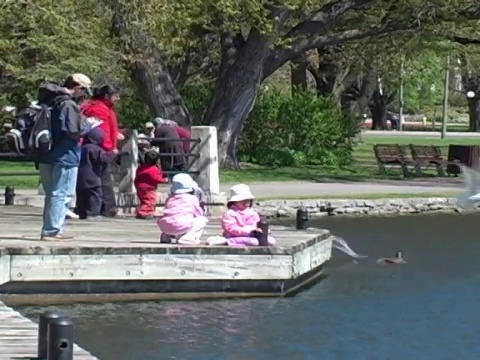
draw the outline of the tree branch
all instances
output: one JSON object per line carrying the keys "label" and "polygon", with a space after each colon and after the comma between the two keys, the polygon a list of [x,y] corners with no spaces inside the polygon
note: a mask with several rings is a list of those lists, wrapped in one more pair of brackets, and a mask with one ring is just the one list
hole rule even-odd
{"label": "tree branch", "polygon": [[330,35],[321,35],[306,37],[295,42],[291,47],[275,50],[271,53],[264,66],[264,79],[271,75],[275,71],[284,64],[298,56],[300,54],[311,49],[324,47],[338,45],[351,41],[363,39],[372,36],[384,35],[388,33],[406,30],[412,27],[410,24],[402,24],[398,22],[391,22],[384,25],[376,26],[366,30],[353,29]]}
{"label": "tree branch", "polygon": [[331,26],[333,22],[337,21],[339,17],[343,15],[349,10],[354,10],[365,9],[371,6],[375,2],[371,0],[338,0],[326,4],[318,10],[311,14],[309,18],[301,22],[287,32],[284,38],[291,38],[300,35],[309,36],[320,31],[321,30]]}

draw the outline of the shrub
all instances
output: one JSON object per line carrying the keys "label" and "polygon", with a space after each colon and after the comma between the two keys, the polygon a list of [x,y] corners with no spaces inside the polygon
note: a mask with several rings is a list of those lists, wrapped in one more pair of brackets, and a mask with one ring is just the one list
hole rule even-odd
{"label": "shrub", "polygon": [[344,165],[350,163],[352,159],[352,148],[350,140],[359,130],[359,123],[345,116],[338,105],[329,98],[321,98],[311,92],[301,92],[289,97],[276,92],[266,92],[260,96],[245,125],[242,133],[239,150],[241,160],[269,166],[318,165]]}
{"label": "shrub", "polygon": [[213,91],[213,85],[206,83],[208,84],[198,84],[186,85],[181,91],[181,95],[184,102],[191,115],[193,125],[205,125],[203,122],[203,118],[209,104]]}

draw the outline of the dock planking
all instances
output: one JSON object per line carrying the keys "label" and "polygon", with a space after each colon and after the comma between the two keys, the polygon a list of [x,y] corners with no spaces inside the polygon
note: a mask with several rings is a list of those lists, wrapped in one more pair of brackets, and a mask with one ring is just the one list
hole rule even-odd
{"label": "dock planking", "polygon": [[[272,227],[273,234],[278,241],[275,247],[251,247],[235,248],[224,246],[182,246],[159,243],[159,228],[154,221],[137,220],[131,217],[99,220],[69,220],[65,231],[75,237],[73,241],[51,242],[40,241],[41,209],[28,207],[8,206],[0,208],[0,226],[4,229],[0,236],[0,286],[0,293],[117,293],[204,293],[221,292],[286,294],[308,278],[319,274],[322,264],[332,256],[330,234],[327,230],[307,231],[296,231],[286,227]],[[207,228],[204,237],[222,234],[219,223],[212,222]]]}
{"label": "dock planking", "polygon": [[[4,360],[17,359],[37,359],[38,325],[26,318],[16,311],[0,302],[0,359]],[[74,359],[83,360],[93,360],[97,359],[85,350],[76,345],[74,347]]]}

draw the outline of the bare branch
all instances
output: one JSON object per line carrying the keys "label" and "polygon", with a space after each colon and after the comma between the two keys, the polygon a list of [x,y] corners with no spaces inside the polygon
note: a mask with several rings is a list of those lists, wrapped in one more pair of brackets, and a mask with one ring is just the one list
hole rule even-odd
{"label": "bare branch", "polygon": [[320,48],[330,46],[340,45],[350,41],[358,40],[373,36],[378,36],[393,32],[405,30],[412,28],[410,24],[403,24],[399,22],[377,26],[366,29],[354,29],[348,30],[335,34],[312,36],[297,41],[290,47],[277,50],[272,52],[265,64],[264,71],[264,78],[266,78],[284,64],[298,56],[297,55],[314,48]]}
{"label": "bare branch", "polygon": [[300,35],[308,36],[319,32],[323,29],[325,29],[330,26],[349,10],[368,9],[374,2],[373,0],[336,0],[338,1],[330,2],[323,6],[318,10],[311,14],[309,18],[301,22],[291,29],[283,38],[291,38]]}

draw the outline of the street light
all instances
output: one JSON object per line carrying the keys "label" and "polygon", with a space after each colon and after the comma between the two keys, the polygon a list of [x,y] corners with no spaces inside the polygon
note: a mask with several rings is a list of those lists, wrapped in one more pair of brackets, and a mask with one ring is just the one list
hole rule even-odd
{"label": "street light", "polygon": [[468,91],[466,95],[467,97],[467,98],[471,99],[475,97],[475,93],[472,91]]}

